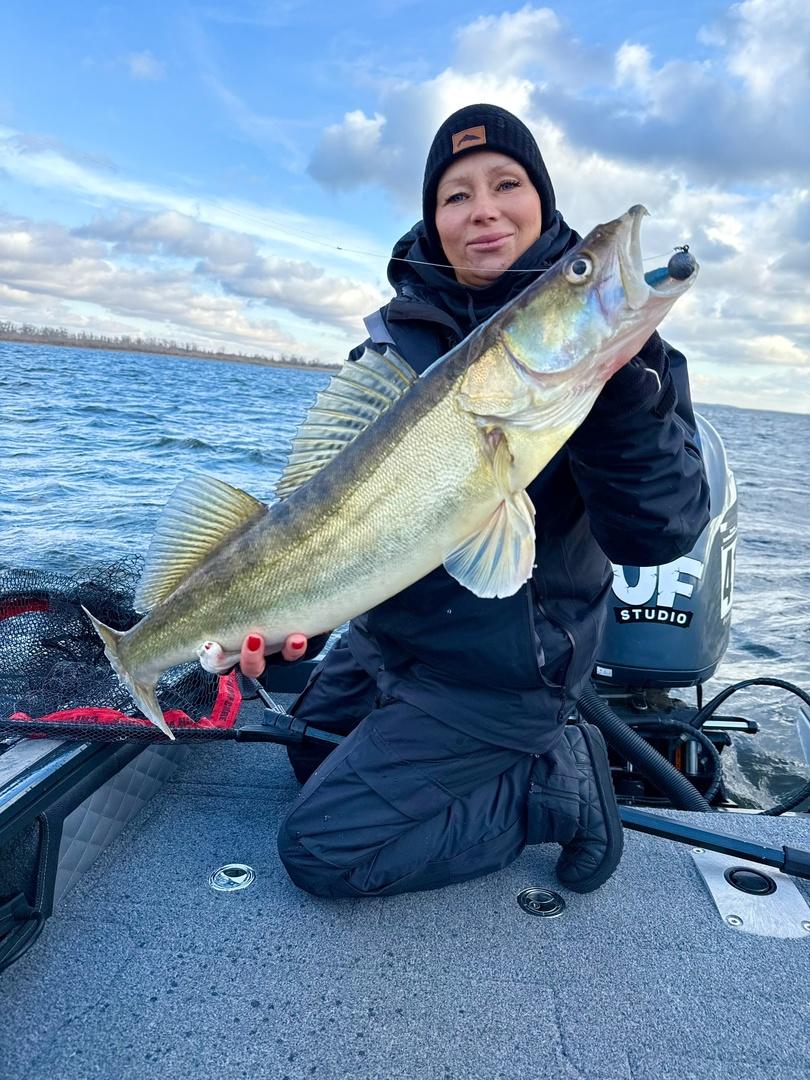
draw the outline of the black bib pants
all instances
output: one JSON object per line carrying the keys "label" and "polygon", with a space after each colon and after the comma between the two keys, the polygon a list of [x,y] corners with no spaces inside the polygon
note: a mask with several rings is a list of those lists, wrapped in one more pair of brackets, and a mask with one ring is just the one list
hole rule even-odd
{"label": "black bib pants", "polygon": [[327,743],[289,747],[288,751],[295,773],[305,786],[280,827],[279,855],[296,886],[319,896],[377,896],[436,888],[496,871],[516,859],[527,842],[527,801],[534,755],[489,744],[444,724],[408,703],[378,696],[376,682],[358,663],[342,638],[323,660],[293,708],[294,714],[313,726],[348,735],[331,753]]}

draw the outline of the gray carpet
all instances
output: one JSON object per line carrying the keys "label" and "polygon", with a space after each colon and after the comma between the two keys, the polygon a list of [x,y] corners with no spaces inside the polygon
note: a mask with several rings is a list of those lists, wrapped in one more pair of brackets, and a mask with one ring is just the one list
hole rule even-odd
{"label": "gray carpet", "polygon": [[[184,1077],[246,1077],[381,1080],[568,1080],[761,1080],[808,1077],[810,941],[746,936],[723,925],[685,847],[629,832],[619,872],[597,893],[582,897],[559,889],[552,874],[557,848],[529,848],[513,866],[486,879],[429,893],[367,901],[325,901],[301,893],[288,881],[275,853],[276,825],[297,791],[281,747],[218,745],[195,748],[174,780],[161,791],[68,894],[29,953],[1,976],[0,1072],[5,1080]],[[810,847],[808,817],[775,819],[725,815],[723,829],[765,843]],[[568,905],[560,919],[546,920],[526,915],[515,897],[528,884],[558,888]],[[256,870],[256,883],[242,893],[219,895],[208,887],[209,873],[228,861],[246,862]],[[718,828],[717,815],[675,815],[696,824]]]}

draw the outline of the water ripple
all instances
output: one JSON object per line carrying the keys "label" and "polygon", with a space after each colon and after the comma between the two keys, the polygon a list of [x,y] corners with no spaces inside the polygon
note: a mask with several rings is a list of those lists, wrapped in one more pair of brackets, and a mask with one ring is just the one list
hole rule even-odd
{"label": "water ripple", "polygon": [[[200,472],[212,474],[263,499],[269,499],[299,422],[328,377],[325,373],[254,367],[211,361],[0,343],[0,569],[22,565],[71,573],[85,565],[145,552],[160,511],[178,482]],[[705,406],[699,409],[720,432],[738,484],[740,536],[731,641],[718,675],[705,688],[706,699],[733,681],[769,674],[810,687],[810,523],[804,450],[810,443],[810,417]],[[756,761],[743,742],[739,758],[751,789],[766,783],[753,798],[763,804],[782,781],[767,781],[767,755],[795,758],[795,704],[777,691],[734,696],[732,706],[761,723]]]}

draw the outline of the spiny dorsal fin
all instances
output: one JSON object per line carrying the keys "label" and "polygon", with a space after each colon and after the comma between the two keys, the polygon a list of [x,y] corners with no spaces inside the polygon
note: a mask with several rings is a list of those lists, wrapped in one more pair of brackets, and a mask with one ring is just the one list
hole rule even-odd
{"label": "spiny dorsal fin", "polygon": [[367,348],[357,361],[347,361],[317,398],[296,434],[286,466],[276,489],[277,496],[282,499],[304,484],[323,468],[361,433],[397,402],[417,379],[416,372],[389,346],[382,354]]}
{"label": "spiny dorsal fin", "polygon": [[159,520],[148,551],[145,567],[134,598],[137,611],[147,611],[171,594],[190,573],[199,566],[215,547],[234,531],[262,511],[266,511],[266,506],[245,492],[208,475],[184,479],[174,490]]}

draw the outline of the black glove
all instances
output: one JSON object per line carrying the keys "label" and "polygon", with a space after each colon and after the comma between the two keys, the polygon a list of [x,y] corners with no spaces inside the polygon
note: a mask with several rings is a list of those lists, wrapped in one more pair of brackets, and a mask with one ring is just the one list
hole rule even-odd
{"label": "black glove", "polygon": [[652,411],[656,415],[663,415],[674,403],[675,396],[665,346],[658,333],[654,331],[637,355],[611,377],[604,386],[590,414],[605,417],[620,418],[642,410]]}

